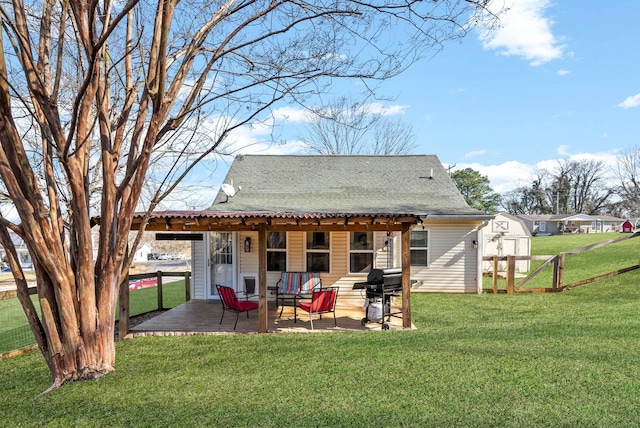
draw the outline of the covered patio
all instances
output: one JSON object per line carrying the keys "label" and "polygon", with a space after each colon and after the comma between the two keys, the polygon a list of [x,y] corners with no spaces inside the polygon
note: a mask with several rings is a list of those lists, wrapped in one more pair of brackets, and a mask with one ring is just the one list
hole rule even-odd
{"label": "covered patio", "polygon": [[[130,328],[126,338],[145,336],[205,335],[228,334],[247,334],[259,332],[259,324],[258,311],[252,311],[247,319],[246,313],[240,314],[236,329],[233,328],[236,316],[233,312],[226,312],[221,324],[222,306],[219,301],[211,300],[190,300],[149,320]],[[275,303],[271,302],[267,305],[267,332],[274,333],[346,332],[351,331],[382,331],[382,326],[380,322],[361,322],[365,316],[365,307],[339,305],[336,309],[336,327],[332,314],[325,314],[320,320],[316,314],[313,321],[313,331],[310,324],[308,313],[298,310],[297,317],[297,322],[294,322],[294,312],[292,306],[285,306],[281,317],[279,316],[280,308],[276,308]],[[383,321],[389,326],[389,330],[405,330],[402,319],[393,316]],[[409,328],[416,329],[412,324]]]}
{"label": "covered patio", "polygon": [[[419,216],[378,213],[369,215],[345,214],[298,213],[206,211],[198,212],[166,211],[134,216],[132,229],[136,230],[143,227],[147,230],[161,232],[171,235],[171,232],[189,233],[193,236],[212,231],[257,232],[258,250],[257,301],[259,307],[246,329],[260,333],[265,333],[298,328],[291,317],[291,326],[287,325],[284,317],[276,324],[275,309],[271,309],[272,302],[268,300],[267,279],[267,232],[274,231],[390,231],[400,232],[402,245],[402,298],[399,302],[401,316],[396,319],[400,329],[412,329],[410,306],[410,246],[409,242],[411,226],[421,221]],[[186,331],[194,332],[201,328],[208,330],[219,328],[213,325],[219,321],[219,315],[204,313],[221,307],[214,302],[202,304],[196,299],[194,303],[174,312],[165,314],[153,324],[144,323],[136,329],[128,327],[128,314],[121,311],[120,319],[125,321],[121,323],[121,337],[125,337],[128,331],[136,332],[143,328],[149,331]],[[353,317],[342,315],[345,320],[350,319],[344,326],[362,331],[366,328],[356,326],[364,316],[364,307],[353,306],[358,315]],[[129,288],[124,284],[120,290],[120,302],[125,302],[121,309],[127,307]],[[341,304],[339,296],[338,307],[346,308]],[[239,320],[238,331],[242,331]],[[373,326],[381,327],[380,323]]]}

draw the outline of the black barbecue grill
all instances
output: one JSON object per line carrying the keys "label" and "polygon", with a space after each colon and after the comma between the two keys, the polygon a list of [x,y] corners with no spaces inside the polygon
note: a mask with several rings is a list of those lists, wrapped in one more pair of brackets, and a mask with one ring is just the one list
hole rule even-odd
{"label": "black barbecue grill", "polygon": [[385,319],[389,320],[391,316],[402,318],[402,312],[391,312],[391,297],[396,297],[401,296],[402,290],[402,268],[388,268],[386,269],[373,269],[369,272],[366,282],[358,282],[354,284],[353,289],[357,289],[366,290],[365,316],[361,321],[363,326],[368,322],[372,321],[369,317],[369,310],[377,304],[382,304],[382,316],[379,321],[383,330],[389,329],[389,325],[385,323]]}

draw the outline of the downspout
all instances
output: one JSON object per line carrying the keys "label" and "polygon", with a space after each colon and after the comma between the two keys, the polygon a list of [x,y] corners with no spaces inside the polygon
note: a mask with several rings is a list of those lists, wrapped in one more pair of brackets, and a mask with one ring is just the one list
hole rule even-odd
{"label": "downspout", "polygon": [[478,294],[481,294],[483,290],[483,274],[482,269],[484,249],[483,250],[484,244],[484,236],[483,229],[489,224],[489,220],[483,220],[483,224],[477,228],[476,233],[476,240],[477,244],[476,255],[476,269],[477,291]]}

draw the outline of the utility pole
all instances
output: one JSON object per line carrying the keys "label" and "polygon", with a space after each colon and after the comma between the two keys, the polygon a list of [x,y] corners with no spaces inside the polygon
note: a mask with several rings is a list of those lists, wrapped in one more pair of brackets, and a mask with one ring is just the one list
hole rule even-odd
{"label": "utility pole", "polygon": [[454,165],[451,165],[446,168],[449,175],[451,176],[451,171],[456,165],[457,164],[452,164]]}

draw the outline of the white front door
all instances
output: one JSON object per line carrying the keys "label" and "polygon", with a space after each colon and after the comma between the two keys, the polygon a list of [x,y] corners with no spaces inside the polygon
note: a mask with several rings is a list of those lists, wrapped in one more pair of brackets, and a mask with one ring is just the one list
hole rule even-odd
{"label": "white front door", "polygon": [[235,289],[234,272],[234,256],[233,233],[229,232],[212,232],[210,235],[210,275],[209,298],[217,296],[216,284],[229,286]]}

